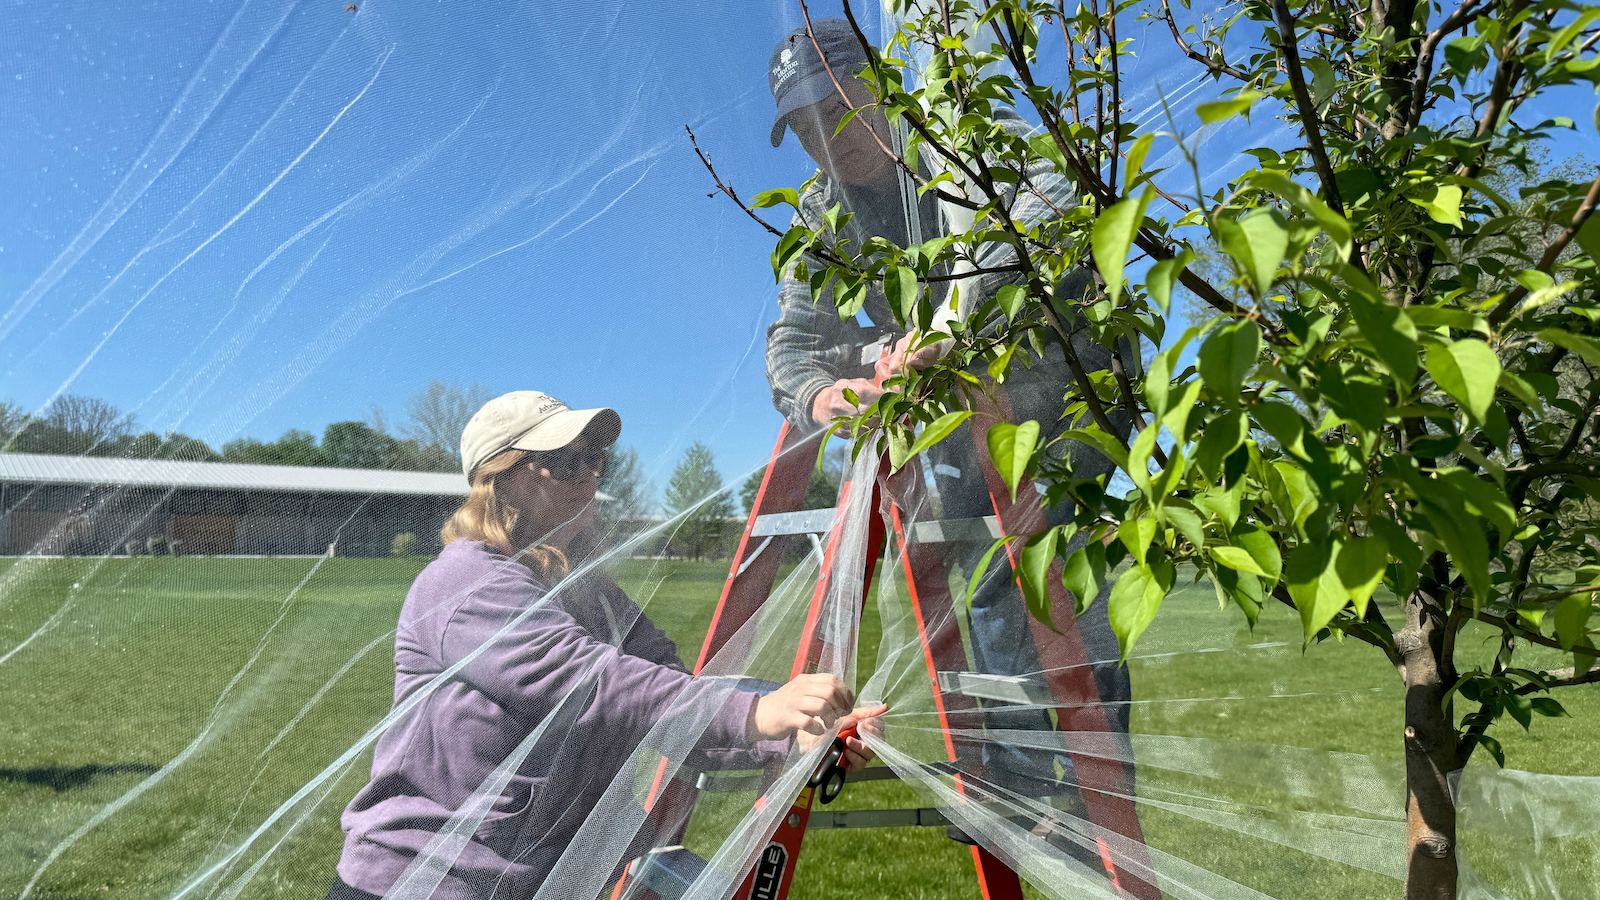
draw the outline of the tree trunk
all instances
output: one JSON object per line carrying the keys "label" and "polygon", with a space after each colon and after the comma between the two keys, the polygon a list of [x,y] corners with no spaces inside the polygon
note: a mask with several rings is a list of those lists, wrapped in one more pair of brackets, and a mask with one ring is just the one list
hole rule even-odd
{"label": "tree trunk", "polygon": [[1457,745],[1452,716],[1442,699],[1456,677],[1452,661],[1444,656],[1447,622],[1444,603],[1430,585],[1423,585],[1406,603],[1407,625],[1395,637],[1404,662],[1406,692],[1404,737],[1407,793],[1408,857],[1405,897],[1409,900],[1452,900],[1456,897],[1458,870],[1456,838],[1456,810],[1449,780],[1457,765]]}

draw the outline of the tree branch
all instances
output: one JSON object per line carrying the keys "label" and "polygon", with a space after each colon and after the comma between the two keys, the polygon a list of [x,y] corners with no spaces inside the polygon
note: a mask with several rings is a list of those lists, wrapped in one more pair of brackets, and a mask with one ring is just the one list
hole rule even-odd
{"label": "tree branch", "polygon": [[1529,630],[1505,617],[1498,616],[1480,609],[1473,614],[1473,618],[1481,622],[1492,625],[1518,638],[1537,645],[1560,650],[1565,650],[1558,641],[1537,632]]}
{"label": "tree branch", "polygon": [[1286,0],[1274,0],[1274,8],[1281,49],[1294,96],[1316,170],[1322,183],[1324,199],[1338,215],[1344,216],[1344,205],[1322,137],[1318,116],[1306,85],[1298,48],[1298,41],[1294,21]]}
{"label": "tree branch", "polygon": [[1439,43],[1451,33],[1463,26],[1485,8],[1493,4],[1494,0],[1465,0],[1426,36],[1420,46],[1412,88],[1412,96],[1409,123],[1413,129],[1419,125],[1425,108],[1427,88],[1431,81],[1434,59]]}
{"label": "tree branch", "polygon": [[1250,74],[1228,63],[1224,60],[1218,61],[1193,49],[1182,37],[1174,19],[1168,0],[1162,0],[1161,7],[1162,15],[1177,46],[1187,57],[1203,65],[1215,75],[1226,75],[1248,84],[1254,81]]}
{"label": "tree branch", "polygon": [[[1537,266],[1538,270],[1549,274],[1562,253],[1591,215],[1600,201],[1600,174],[1590,184],[1588,191],[1569,224],[1545,250]],[[1529,293],[1528,288],[1519,284],[1490,313],[1489,320],[1492,325],[1498,325]]]}
{"label": "tree branch", "polygon": [[1515,692],[1520,695],[1525,695],[1542,691],[1585,684],[1600,683],[1600,668],[1595,668],[1582,675],[1575,675],[1567,678],[1554,680],[1542,683],[1530,682],[1518,688]]}

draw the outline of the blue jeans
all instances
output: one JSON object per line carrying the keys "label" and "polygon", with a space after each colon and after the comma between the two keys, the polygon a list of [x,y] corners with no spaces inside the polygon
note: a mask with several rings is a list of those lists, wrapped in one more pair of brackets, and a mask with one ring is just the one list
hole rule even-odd
{"label": "blue jeans", "polygon": [[[971,603],[968,634],[975,670],[986,674],[1034,677],[1039,684],[1041,665],[1026,605],[1003,557],[998,552]],[[1074,640],[1082,644],[1081,664],[1090,667],[1095,696],[1056,698],[1075,705],[1100,705],[1109,732],[1127,735],[1131,683],[1127,669],[1118,665],[1119,647],[1107,615],[1108,583],[1086,612],[1074,620],[1069,637],[1050,636],[1047,640]],[[985,740],[980,756],[991,783],[1030,798],[1059,796],[1065,783],[1076,784],[1071,760],[1063,753],[1002,740]],[[929,451],[945,519],[972,518],[994,514],[973,435],[966,425]],[[1061,396],[1068,376],[1064,362],[1053,365],[1047,360],[1030,371],[1014,373],[1004,389],[1014,422],[1038,420],[1049,436],[1080,424],[1062,419]],[[1053,733],[1056,727],[1049,709],[983,701],[985,728]],[[954,545],[948,557],[952,565],[969,578],[987,546],[974,541]],[[1076,473],[1108,472],[1112,464],[1077,443],[1065,443]],[[1080,338],[1078,353],[1089,369],[1109,366],[1109,352]],[[1075,512],[1069,504],[1044,511],[1047,525],[1069,523]],[[1129,786],[1133,785],[1133,766],[1129,763],[1122,766]],[[1058,627],[1066,610],[1056,610]]]}

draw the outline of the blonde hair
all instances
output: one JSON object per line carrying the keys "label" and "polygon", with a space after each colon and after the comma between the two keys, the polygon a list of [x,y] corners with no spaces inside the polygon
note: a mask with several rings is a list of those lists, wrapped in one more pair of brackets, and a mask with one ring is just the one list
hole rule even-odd
{"label": "blonde hair", "polygon": [[553,579],[563,578],[571,568],[565,553],[553,546],[542,544],[524,548],[517,546],[514,537],[520,510],[498,497],[498,479],[524,462],[531,453],[527,451],[508,449],[497,454],[477,466],[471,475],[468,496],[441,529],[440,540],[445,545],[460,539],[481,541],[490,549],[510,557],[517,557],[539,577]]}

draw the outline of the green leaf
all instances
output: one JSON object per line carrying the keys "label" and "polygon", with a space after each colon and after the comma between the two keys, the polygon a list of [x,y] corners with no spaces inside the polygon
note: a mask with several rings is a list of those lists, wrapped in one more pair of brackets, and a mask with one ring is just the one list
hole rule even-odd
{"label": "green leaf", "polygon": [[1228,324],[1209,336],[1200,347],[1197,358],[1197,368],[1211,396],[1232,402],[1241,392],[1244,379],[1255,366],[1260,347],[1260,334],[1253,322],[1239,320]]}
{"label": "green leaf", "polygon": [[[1591,215],[1585,221],[1575,236],[1576,241],[1593,262],[1600,263],[1600,216]],[[1597,119],[1600,119],[1600,106],[1597,106]]]}
{"label": "green leaf", "polygon": [[1094,260],[1105,281],[1108,297],[1113,304],[1118,300],[1123,285],[1125,265],[1134,236],[1143,221],[1145,211],[1155,193],[1148,187],[1138,195],[1125,199],[1104,210],[1094,223],[1091,239]]}
{"label": "green leaf", "polygon": [[1298,529],[1318,506],[1318,495],[1314,490],[1305,471],[1292,463],[1279,459],[1272,464],[1272,469],[1282,486],[1283,496],[1278,498],[1282,512],[1289,521]]}
{"label": "green leaf", "polygon": [[1254,103],[1265,95],[1252,89],[1242,89],[1232,98],[1202,103],[1194,108],[1202,123],[1209,124],[1218,123],[1242,114],[1247,115]]}
{"label": "green leaf", "polygon": [[1169,405],[1161,417],[1161,421],[1173,435],[1181,440],[1185,439],[1189,417],[1200,395],[1201,382],[1196,379],[1187,381],[1181,388],[1175,398],[1170,399]]}
{"label": "green leaf", "polygon": [[1232,546],[1215,546],[1208,549],[1209,555],[1218,563],[1231,569],[1252,575],[1266,577],[1266,573],[1246,550]]}
{"label": "green leaf", "polygon": [[1062,433],[1061,438],[1090,446],[1125,470],[1129,470],[1129,461],[1128,450],[1114,437],[1095,426],[1087,428],[1070,430]]}
{"label": "green leaf", "polygon": [[1017,538],[1019,535],[1005,535],[998,539],[990,546],[979,560],[967,583],[966,605],[970,608],[977,589],[981,583],[997,551]]}
{"label": "green leaf", "polygon": [[1348,258],[1352,245],[1353,233],[1349,222],[1308,189],[1278,172],[1258,172],[1250,176],[1250,181],[1255,185],[1272,192],[1303,212],[1309,214],[1328,237],[1340,259]]}
{"label": "green leaf", "polygon": [[988,364],[987,369],[988,375],[998,383],[1004,383],[1007,373],[1020,344],[1013,341]]}
{"label": "green leaf", "polygon": [[1288,247],[1288,232],[1281,212],[1274,208],[1260,208],[1249,213],[1233,224],[1225,219],[1218,221],[1219,226],[1235,225],[1218,229],[1223,248],[1249,276],[1251,289],[1257,298],[1263,298],[1269,293]]}
{"label": "green leaf", "polygon": [[781,280],[785,271],[796,254],[802,251],[808,243],[808,230],[802,226],[795,226],[786,231],[780,239],[773,252],[771,259],[773,271],[776,279]]}
{"label": "green leaf", "polygon": [[1362,335],[1373,347],[1379,357],[1400,382],[1409,385],[1415,377],[1417,368],[1416,328],[1404,311],[1386,303],[1372,301],[1359,291],[1346,292],[1350,308]]}
{"label": "green leaf", "polygon": [[1428,347],[1425,358],[1426,369],[1441,388],[1463,405],[1476,421],[1483,422],[1487,417],[1502,367],[1494,352],[1484,342],[1474,339],[1464,339],[1446,344],[1435,344]]}
{"label": "green leaf", "polygon": [[1593,611],[1593,606],[1589,594],[1581,593],[1566,597],[1557,604],[1554,611],[1554,622],[1555,634],[1563,649],[1570,651],[1586,634],[1588,621]]}
{"label": "green leaf", "polygon": [[1127,153],[1123,189],[1124,194],[1131,193],[1135,181],[1142,171],[1142,166],[1155,137],[1155,133],[1145,133],[1135,140]]}
{"label": "green leaf", "polygon": [[1150,297],[1164,315],[1169,313],[1172,287],[1184,270],[1195,258],[1194,252],[1186,248],[1175,257],[1159,261],[1152,266],[1146,275],[1145,286]]}
{"label": "green leaf", "polygon": [[751,201],[751,206],[756,209],[769,208],[781,204],[785,204],[798,209],[799,203],[799,196],[797,190],[790,188],[779,188],[758,193]]}
{"label": "green leaf", "polygon": [[1252,525],[1246,524],[1235,530],[1233,537],[1234,544],[1248,552],[1267,580],[1266,586],[1269,590],[1276,585],[1282,576],[1282,560],[1276,543],[1271,533]]}
{"label": "green leaf", "polygon": [[[1591,338],[1548,327],[1537,332],[1537,336],[1542,340],[1568,350],[1593,365],[1600,365],[1600,343]],[[1600,217],[1591,217],[1591,221],[1600,221]]]}
{"label": "green leaf", "polygon": [[1006,316],[1008,321],[1014,320],[1027,297],[1026,289],[1019,285],[1004,285],[996,294],[996,300],[999,306]]}
{"label": "green leaf", "polygon": [[1064,172],[1071,171],[1068,163],[1060,148],[1055,142],[1052,136],[1047,132],[1036,135],[1029,139],[1029,147],[1036,154],[1052,162],[1057,170]]}
{"label": "green leaf", "polygon": [[1030,614],[1036,619],[1047,624],[1051,624],[1051,603],[1049,595],[1049,570],[1056,557],[1056,550],[1060,537],[1060,528],[1050,528],[1029,540],[1018,555],[1017,575]]}
{"label": "green leaf", "polygon": [[1489,556],[1486,536],[1480,522],[1464,521],[1459,504],[1448,506],[1440,503],[1435,493],[1424,492],[1421,498],[1422,506],[1434,533],[1444,545],[1452,561],[1471,589],[1478,604],[1489,598]]}
{"label": "green leaf", "polygon": [[1121,658],[1125,660],[1139,637],[1154,619],[1166,594],[1166,590],[1156,572],[1149,566],[1141,564],[1133,567],[1118,578],[1112,589],[1108,603],[1109,621],[1119,643]]}
{"label": "green leaf", "polygon": [[1131,446],[1127,455],[1129,476],[1138,488],[1148,496],[1151,494],[1149,463],[1156,445],[1159,429],[1158,425],[1152,424],[1141,430]]}
{"label": "green leaf", "polygon": [[1214,569],[1212,580],[1213,587],[1219,598],[1219,609],[1225,608],[1230,601],[1239,606],[1244,613],[1251,630],[1256,626],[1265,596],[1259,579],[1225,568]]}
{"label": "green leaf", "polygon": [[1191,545],[1198,549],[1205,544],[1204,525],[1200,516],[1195,510],[1179,504],[1183,501],[1175,501],[1162,507],[1159,512],[1162,519],[1173,526]]}
{"label": "green leaf", "polygon": [[1369,601],[1383,577],[1388,561],[1387,545],[1381,537],[1375,535],[1348,539],[1339,545],[1335,559],[1335,570],[1347,596],[1354,605],[1358,617],[1364,616]]}
{"label": "green leaf", "polygon": [[1463,226],[1460,210],[1460,206],[1463,194],[1460,186],[1453,184],[1428,183],[1416,195],[1406,198],[1411,202],[1419,206],[1436,222],[1458,228]]}
{"label": "green leaf", "polygon": [[1118,528],[1118,537],[1129,550],[1136,562],[1141,565],[1145,563],[1149,548],[1157,530],[1157,524],[1153,518],[1141,517],[1123,521]]}
{"label": "green leaf", "polygon": [[1062,578],[1064,585],[1075,598],[1077,611],[1082,614],[1098,595],[1106,576],[1105,546],[1096,540],[1090,540],[1087,544],[1075,551],[1068,557],[1063,569]]}
{"label": "green leaf", "polygon": [[947,413],[925,427],[920,435],[912,445],[906,455],[907,459],[915,456],[946,438],[974,413],[965,410]]}
{"label": "green leaf", "polygon": [[1254,409],[1255,420],[1264,429],[1282,446],[1284,450],[1297,456],[1304,457],[1305,453],[1302,443],[1306,426],[1303,418],[1294,408],[1286,404],[1270,400],[1257,405]]}
{"label": "green leaf", "polygon": [[1037,421],[1029,420],[1016,425],[1006,422],[999,423],[989,429],[986,440],[991,458],[998,472],[1009,488],[1011,499],[1015,500],[1018,486],[1032,460],[1036,449],[1040,427]]}
{"label": "green leaf", "polygon": [[1301,545],[1291,552],[1286,566],[1285,577],[1289,592],[1301,616],[1305,641],[1309,643],[1348,602],[1348,598],[1334,570],[1331,553],[1325,546]]}
{"label": "green leaf", "polygon": [[909,268],[898,266],[891,266],[886,271],[883,278],[883,288],[886,299],[900,321],[906,322],[911,320],[920,293],[915,273]]}
{"label": "green leaf", "polygon": [[1221,477],[1224,460],[1242,444],[1247,436],[1247,425],[1241,410],[1230,410],[1221,416],[1207,423],[1199,441],[1196,451],[1196,461],[1207,475],[1215,479]]}
{"label": "green leaf", "polygon": [[1503,541],[1516,531],[1516,513],[1504,488],[1494,481],[1479,476],[1461,467],[1447,467],[1435,471],[1433,485],[1446,490],[1434,494],[1436,499],[1447,502],[1453,508],[1459,507],[1459,519],[1476,520],[1487,524]]}

